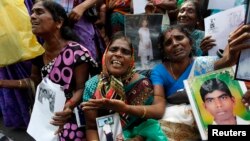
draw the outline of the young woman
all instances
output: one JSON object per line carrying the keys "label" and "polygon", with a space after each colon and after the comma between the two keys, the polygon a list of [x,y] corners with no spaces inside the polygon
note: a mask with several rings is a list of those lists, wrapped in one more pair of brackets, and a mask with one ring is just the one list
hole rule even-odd
{"label": "young woman", "polygon": [[60,85],[64,88],[65,98],[66,96],[67,101],[64,106],[64,111],[56,112],[52,119],[51,124],[56,126],[60,126],[61,131],[59,135],[61,141],[72,141],[85,139],[84,130],[77,127],[76,121],[72,111],[81,101],[82,94],[85,83],[89,77],[89,71],[91,67],[96,67],[97,64],[92,56],[88,50],[75,41],[77,37],[71,29],[69,23],[67,15],[63,7],[55,2],[47,0],[43,0],[35,3],[31,11],[31,17],[32,31],[36,36],[41,37],[44,41],[43,46],[46,52],[32,60],[32,70],[30,78],[23,79],[19,80],[0,80],[0,87],[17,88],[30,88],[39,84],[44,77],[48,77],[51,81]]}

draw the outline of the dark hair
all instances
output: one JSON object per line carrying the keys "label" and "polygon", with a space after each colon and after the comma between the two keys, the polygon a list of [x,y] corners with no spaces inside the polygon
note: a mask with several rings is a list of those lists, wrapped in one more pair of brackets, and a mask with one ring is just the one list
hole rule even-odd
{"label": "dark hair", "polygon": [[181,4],[180,8],[186,3],[192,3],[194,5],[195,9],[196,17],[197,17],[197,21],[203,20],[202,14],[200,13],[202,13],[200,8],[199,3],[196,2],[192,0],[187,0],[185,1]]}
{"label": "dark hair", "polygon": [[213,91],[218,90],[225,92],[228,96],[232,97],[232,95],[227,85],[221,80],[217,78],[213,78],[213,79],[206,80],[202,85],[200,89],[200,94],[203,101],[205,101],[205,97],[208,93],[212,93]]}
{"label": "dark hair", "polygon": [[171,25],[171,26],[166,29],[166,30],[161,33],[158,39],[158,44],[161,51],[163,60],[164,60],[164,55],[165,55],[163,50],[164,48],[165,39],[166,33],[175,29],[179,30],[181,32],[186,35],[190,42],[190,43],[192,50],[190,54],[190,57],[192,57],[192,54],[195,54],[195,50],[192,48],[193,40],[191,37],[190,31],[187,29],[188,28],[182,25]]}
{"label": "dark hair", "polygon": [[63,21],[63,22],[62,26],[60,30],[60,35],[61,33],[62,38],[66,40],[79,41],[79,39],[77,35],[75,33],[70,26],[70,23],[68,18],[66,12],[63,7],[59,4],[50,0],[39,0],[35,2],[43,1],[42,2],[43,6],[51,13],[53,20],[57,22],[59,21]]}
{"label": "dark hair", "polygon": [[126,36],[124,32],[123,31],[119,31],[114,34],[113,35],[111,38],[110,42],[109,43],[108,48],[115,40],[119,39],[123,39],[127,41],[129,45],[130,48],[133,49],[133,46],[130,38]]}

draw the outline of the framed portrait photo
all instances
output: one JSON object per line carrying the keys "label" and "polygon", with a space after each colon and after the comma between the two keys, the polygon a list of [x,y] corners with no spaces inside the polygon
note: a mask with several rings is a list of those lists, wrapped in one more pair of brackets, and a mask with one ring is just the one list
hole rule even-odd
{"label": "framed portrait photo", "polygon": [[[239,80],[248,81],[250,82],[250,73],[249,66],[248,66],[250,63],[250,58],[249,53],[250,55],[250,49],[246,49],[241,51],[240,56],[237,63],[235,74],[235,79]],[[247,5],[245,19],[245,24],[250,24],[250,1],[248,0],[247,1]],[[250,40],[246,41],[249,42],[250,42]]]}
{"label": "framed portrait photo", "polygon": [[125,35],[130,38],[135,52],[134,51],[135,57],[134,55],[135,61],[135,66],[136,70],[147,70],[153,68],[154,65],[161,62],[161,55],[160,50],[158,44],[158,39],[160,35],[162,26],[162,21],[163,15],[161,14],[152,14],[148,15],[144,14],[134,14],[132,15],[125,15]]}
{"label": "framed portrait photo", "polygon": [[202,140],[208,140],[208,125],[221,125],[225,124],[232,125],[250,125],[250,114],[249,109],[245,107],[241,101],[242,97],[246,91],[246,87],[244,82],[235,80],[234,77],[234,73],[233,68],[227,68],[219,70],[199,76],[184,80],[184,84],[192,109]]}
{"label": "framed portrait photo", "polygon": [[96,118],[96,122],[98,131],[99,140],[104,141],[122,140],[124,139],[122,131],[122,125],[121,127],[120,117],[118,113],[114,113],[116,114],[112,114]]}

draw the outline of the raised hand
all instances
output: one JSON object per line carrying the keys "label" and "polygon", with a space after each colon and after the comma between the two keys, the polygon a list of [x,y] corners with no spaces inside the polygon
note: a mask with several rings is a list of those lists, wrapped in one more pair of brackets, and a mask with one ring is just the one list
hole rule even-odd
{"label": "raised hand", "polygon": [[249,40],[247,43],[246,41],[250,39],[250,24],[246,24],[248,25],[242,25],[237,29],[229,35],[229,39],[228,39],[230,50],[231,51],[241,51],[243,49],[250,48],[250,44]]}
{"label": "raised hand", "polygon": [[242,25],[234,31],[229,35],[228,44],[224,51],[223,58],[225,58],[229,64],[230,63],[232,65],[236,64],[237,61],[241,50],[245,49],[250,48],[250,41],[249,43],[250,37],[250,26],[249,24],[247,25]]}
{"label": "raised hand", "polygon": [[72,9],[72,10],[69,14],[68,16],[70,20],[77,21],[79,21],[83,14],[85,10],[84,9],[81,4],[79,5]]}
{"label": "raised hand", "polygon": [[201,43],[200,47],[204,54],[205,53],[206,53],[217,44],[215,44],[215,39],[212,39],[211,36],[206,36],[201,42]]}

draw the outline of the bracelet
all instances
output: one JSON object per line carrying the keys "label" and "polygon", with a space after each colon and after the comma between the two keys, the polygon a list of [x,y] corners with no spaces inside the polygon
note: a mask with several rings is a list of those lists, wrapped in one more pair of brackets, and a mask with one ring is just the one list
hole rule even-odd
{"label": "bracelet", "polygon": [[143,115],[140,117],[143,118],[145,117],[147,112],[145,106],[143,106]]}
{"label": "bracelet", "polygon": [[19,80],[19,85],[20,89],[22,86],[22,82],[23,81]]}
{"label": "bracelet", "polygon": [[70,106],[74,106],[75,104],[75,102],[73,100],[69,99],[68,101],[67,99],[67,104],[68,102]]}

